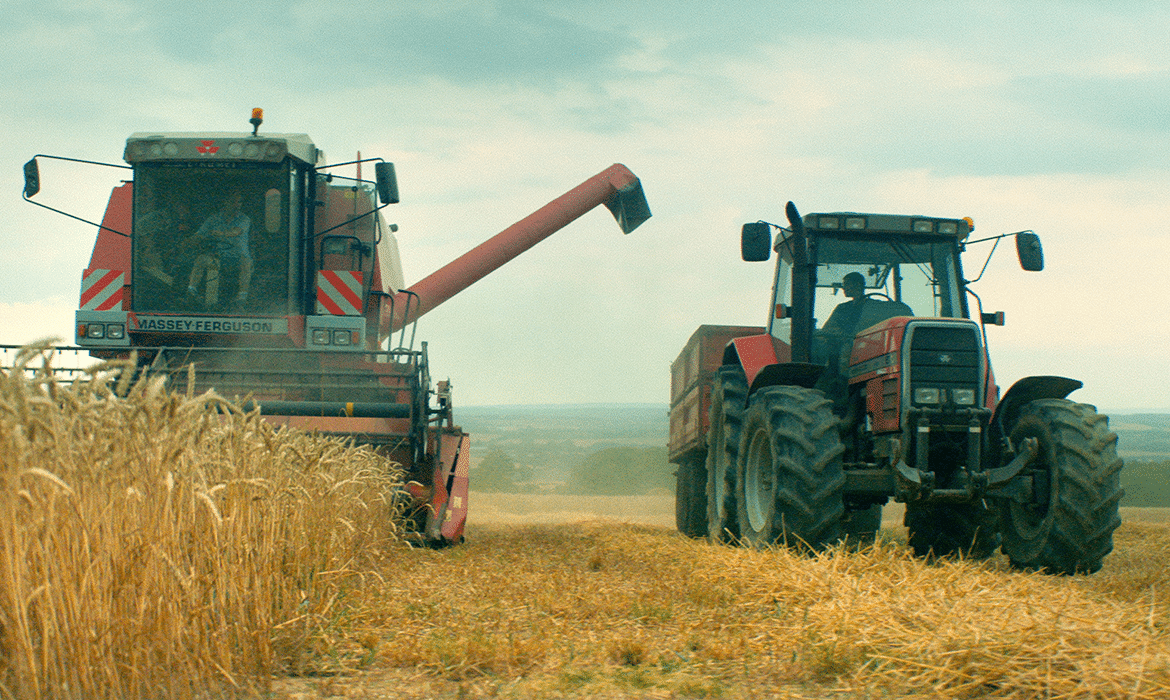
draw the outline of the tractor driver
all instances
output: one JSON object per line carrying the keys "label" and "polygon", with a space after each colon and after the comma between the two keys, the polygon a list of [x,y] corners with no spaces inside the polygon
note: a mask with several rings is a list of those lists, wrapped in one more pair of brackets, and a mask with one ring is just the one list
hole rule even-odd
{"label": "tractor driver", "polygon": [[205,276],[207,305],[214,305],[218,298],[219,269],[224,264],[238,268],[239,274],[236,303],[241,305],[247,302],[252,270],[252,260],[249,247],[250,218],[241,211],[242,193],[234,189],[225,198],[222,208],[208,217],[196,233],[195,239],[207,246],[207,251],[196,258],[188,282],[188,295],[194,298],[197,294],[197,285]]}
{"label": "tractor driver", "polygon": [[847,391],[847,387],[842,371],[848,360],[848,350],[852,345],[851,340],[855,333],[867,300],[865,293],[865,276],[855,271],[845,275],[842,281],[843,290],[849,301],[838,304],[822,327],[815,332],[812,351],[814,363],[826,365],[825,370],[818,380],[816,387],[832,400],[839,415],[843,414]]}
{"label": "tractor driver", "polygon": [[843,302],[836,307],[818,334],[827,336],[838,341],[854,334],[857,324],[860,319],[862,309],[866,302],[865,289],[865,278],[861,273],[854,271],[845,275],[842,284],[845,296],[849,297],[849,301]]}

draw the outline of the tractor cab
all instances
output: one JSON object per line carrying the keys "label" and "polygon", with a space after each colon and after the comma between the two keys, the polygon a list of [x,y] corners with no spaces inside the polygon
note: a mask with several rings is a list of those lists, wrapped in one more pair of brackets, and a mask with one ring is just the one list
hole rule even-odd
{"label": "tractor cab", "polygon": [[[778,256],[767,332],[793,350],[793,360],[830,366],[847,361],[856,333],[896,316],[968,318],[968,310],[963,289],[960,246],[972,228],[968,220],[837,212],[806,214],[799,233],[783,227],[772,248]],[[750,260],[767,259],[768,224],[761,222],[744,225],[744,258]]]}

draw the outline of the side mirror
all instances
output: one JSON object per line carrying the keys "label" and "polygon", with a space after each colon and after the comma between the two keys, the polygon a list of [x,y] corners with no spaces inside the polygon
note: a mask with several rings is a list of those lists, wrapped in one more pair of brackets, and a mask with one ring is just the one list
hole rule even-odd
{"label": "side mirror", "polygon": [[395,204],[400,202],[394,164],[389,162],[377,162],[375,165],[376,187],[379,200],[384,204]]}
{"label": "side mirror", "polygon": [[1005,317],[1004,312],[999,311],[997,312],[982,312],[981,317],[982,323],[985,325],[1005,326]]}
{"label": "side mirror", "polygon": [[1016,241],[1017,253],[1021,267],[1026,271],[1043,271],[1044,265],[1042,246],[1038,235],[1030,231],[1024,231],[1016,235]]}
{"label": "side mirror", "polygon": [[742,228],[741,239],[741,256],[744,261],[753,262],[765,261],[769,259],[771,250],[771,238],[770,225],[764,222],[755,222],[753,223],[745,223]]}
{"label": "side mirror", "polygon": [[25,182],[23,192],[25,197],[31,197],[39,191],[39,170],[37,162],[34,158],[24,164],[23,169]]}

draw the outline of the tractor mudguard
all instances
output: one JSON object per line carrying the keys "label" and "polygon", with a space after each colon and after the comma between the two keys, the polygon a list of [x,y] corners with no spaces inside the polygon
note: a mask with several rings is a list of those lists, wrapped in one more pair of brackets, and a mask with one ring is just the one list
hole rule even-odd
{"label": "tractor mudguard", "polygon": [[1002,438],[1009,433],[1023,407],[1032,401],[1039,399],[1062,399],[1083,386],[1081,381],[1059,376],[1031,376],[1020,379],[1012,385],[998,404],[991,425],[991,444],[995,450],[1002,442]]}
{"label": "tractor mudguard", "polygon": [[764,370],[783,363],[788,364],[791,359],[791,350],[789,346],[767,333],[763,334],[739,337],[730,341],[724,352],[724,364],[738,364],[742,367],[747,383],[755,390],[757,376]]}
{"label": "tractor mudguard", "polygon": [[750,385],[749,396],[758,389],[766,386],[793,385],[811,389],[815,387],[816,383],[826,368],[824,365],[805,363],[784,363],[771,365],[761,369]]}

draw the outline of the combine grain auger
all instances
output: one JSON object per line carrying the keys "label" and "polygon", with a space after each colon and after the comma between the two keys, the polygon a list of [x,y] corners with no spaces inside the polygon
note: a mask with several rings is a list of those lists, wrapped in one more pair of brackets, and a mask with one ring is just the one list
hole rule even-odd
{"label": "combine grain auger", "polygon": [[[223,396],[244,398],[269,421],[348,437],[375,446],[407,469],[411,495],[421,504],[418,527],[425,540],[439,544],[460,541],[466,520],[470,439],[453,421],[450,383],[432,381],[425,341],[414,347],[414,325],[419,317],[598,205],[607,205],[626,234],[651,216],[639,180],[623,165],[614,165],[409,288],[405,288],[394,227],[384,220],[381,209],[399,201],[394,165],[374,158],[327,166],[324,155],[306,134],[259,134],[262,112],[254,109],[251,133],[134,133],[126,142],[124,158],[134,177],[113,189],[87,269],[83,271],[74,342],[96,358],[136,358],[141,372],[176,374],[174,387],[186,387],[186,368],[193,362],[198,391],[213,388]],[[36,156],[24,166],[26,201],[40,190],[38,159],[57,156]],[[361,180],[360,164],[374,161],[375,181]],[[336,168],[356,164],[357,178],[342,177]]]}

